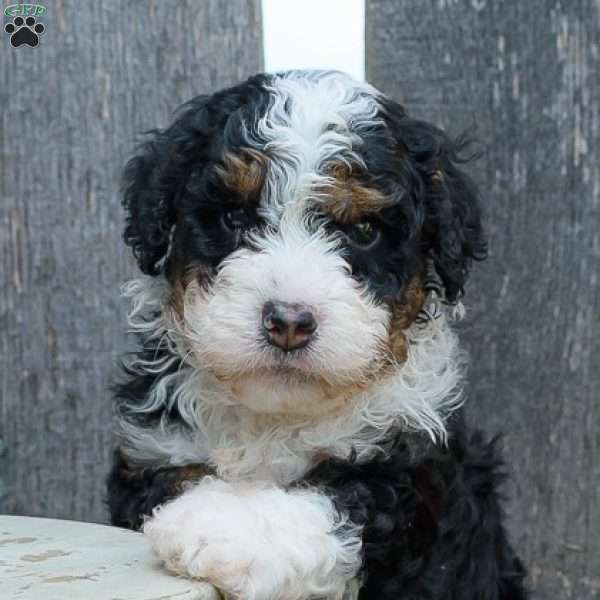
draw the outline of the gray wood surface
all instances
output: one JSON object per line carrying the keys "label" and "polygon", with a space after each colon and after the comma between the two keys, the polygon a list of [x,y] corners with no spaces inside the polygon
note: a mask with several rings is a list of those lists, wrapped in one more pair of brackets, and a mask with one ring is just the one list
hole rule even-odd
{"label": "gray wood surface", "polygon": [[210,583],[172,576],[154,555],[147,541],[140,533],[109,526],[61,520],[0,515],[0,594],[3,600],[217,600],[221,597]]}
{"label": "gray wood surface", "polygon": [[110,447],[111,403],[107,389],[115,375],[118,354],[125,348],[124,306],[118,296],[119,285],[134,273],[132,261],[120,240],[123,218],[117,189],[121,169],[135,142],[135,133],[167,124],[169,115],[183,100],[240,80],[262,68],[260,0],[94,1],[45,2],[49,12],[40,20],[47,26],[38,48],[12,48],[2,26],[0,56],[0,434],[4,450],[0,459],[0,512],[101,521],[107,520],[103,499]]}
{"label": "gray wood surface", "polygon": [[559,1],[555,0],[367,0],[367,79],[406,104],[413,114],[440,124],[455,133],[471,131],[483,142],[486,153],[476,172],[483,190],[492,252],[486,264],[478,265],[465,298],[470,309],[463,332],[471,354],[469,419],[491,432],[504,432],[506,457],[513,477],[508,511],[513,541],[529,566],[535,598],[584,600],[600,597],[600,340],[600,2],[596,0]]}

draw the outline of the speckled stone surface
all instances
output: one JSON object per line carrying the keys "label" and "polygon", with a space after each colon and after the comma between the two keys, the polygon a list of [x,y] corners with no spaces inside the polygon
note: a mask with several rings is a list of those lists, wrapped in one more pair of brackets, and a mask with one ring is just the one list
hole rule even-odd
{"label": "speckled stone surface", "polygon": [[5,600],[217,600],[219,596],[210,585],[173,576],[167,573],[153,556],[141,534],[117,528],[80,522],[0,515],[0,599]]}

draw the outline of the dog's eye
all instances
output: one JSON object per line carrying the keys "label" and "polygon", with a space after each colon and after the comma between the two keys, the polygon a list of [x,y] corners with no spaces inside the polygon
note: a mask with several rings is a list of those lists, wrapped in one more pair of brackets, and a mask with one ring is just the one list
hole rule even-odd
{"label": "dog's eye", "polygon": [[363,249],[369,249],[376,245],[380,238],[380,231],[376,226],[366,220],[365,222],[359,223],[355,225],[346,232],[346,234],[352,244]]}
{"label": "dog's eye", "polygon": [[231,231],[238,231],[247,227],[252,223],[252,218],[244,208],[233,208],[223,213],[222,218],[222,222],[225,228]]}

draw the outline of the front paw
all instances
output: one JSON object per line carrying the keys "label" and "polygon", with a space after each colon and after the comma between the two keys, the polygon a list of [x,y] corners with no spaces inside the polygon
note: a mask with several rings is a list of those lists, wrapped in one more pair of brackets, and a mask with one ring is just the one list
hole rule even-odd
{"label": "front paw", "polygon": [[348,535],[348,526],[344,524],[344,538],[335,535],[337,515],[328,499],[316,493],[302,492],[293,495],[282,490],[270,487],[238,486],[207,478],[175,500],[158,509],[144,525],[144,532],[159,557],[172,572],[209,582],[228,597],[243,600],[305,600],[309,598],[340,598],[349,578],[354,575],[360,563],[360,539]]}
{"label": "front paw", "polygon": [[194,502],[193,495],[185,495],[156,510],[153,517],[144,524],[143,531],[157,555],[169,570],[178,574],[209,582],[218,589],[237,598],[250,598],[248,586],[248,575],[253,560],[249,552],[244,549],[245,544],[236,537],[232,536],[231,525],[221,522],[221,515],[215,513],[214,508]]}

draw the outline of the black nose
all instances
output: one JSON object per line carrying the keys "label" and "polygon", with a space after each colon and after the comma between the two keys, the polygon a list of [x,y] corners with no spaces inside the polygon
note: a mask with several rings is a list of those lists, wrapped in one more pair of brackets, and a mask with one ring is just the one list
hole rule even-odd
{"label": "black nose", "polygon": [[287,352],[305,347],[310,341],[317,328],[317,323],[314,316],[309,307],[303,304],[268,301],[264,304],[262,314],[263,327],[269,343]]}

